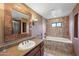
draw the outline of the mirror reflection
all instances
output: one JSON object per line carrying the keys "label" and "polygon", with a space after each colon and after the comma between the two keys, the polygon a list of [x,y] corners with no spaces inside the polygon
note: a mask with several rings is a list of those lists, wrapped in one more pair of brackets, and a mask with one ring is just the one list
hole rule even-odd
{"label": "mirror reflection", "polygon": [[30,16],[20,12],[16,10],[12,10],[12,31],[13,29],[12,33],[15,34],[20,34],[27,33],[29,30],[29,26],[28,28],[29,24],[29,21],[28,21],[30,17]]}

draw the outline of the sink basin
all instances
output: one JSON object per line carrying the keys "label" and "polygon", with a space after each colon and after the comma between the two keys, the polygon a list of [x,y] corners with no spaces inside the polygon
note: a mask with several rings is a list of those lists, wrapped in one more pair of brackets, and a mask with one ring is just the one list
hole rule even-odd
{"label": "sink basin", "polygon": [[19,50],[26,50],[31,48],[35,46],[35,42],[31,40],[27,40],[29,41],[24,41],[19,44],[18,47]]}

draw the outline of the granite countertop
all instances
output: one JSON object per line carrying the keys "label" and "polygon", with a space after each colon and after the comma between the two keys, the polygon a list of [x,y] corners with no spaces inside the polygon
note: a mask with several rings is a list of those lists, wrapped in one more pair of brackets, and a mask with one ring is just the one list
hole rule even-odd
{"label": "granite countertop", "polygon": [[43,41],[42,39],[34,38],[30,40],[33,40],[36,44],[34,47],[23,51],[19,50],[18,50],[17,46],[18,48],[18,44],[9,48],[7,48],[5,52],[1,51],[0,54],[0,56],[22,56],[26,54],[38,45]]}

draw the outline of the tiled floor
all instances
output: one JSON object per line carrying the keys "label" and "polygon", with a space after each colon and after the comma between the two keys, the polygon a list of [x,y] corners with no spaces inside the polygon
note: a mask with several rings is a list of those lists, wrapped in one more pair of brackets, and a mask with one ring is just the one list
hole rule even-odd
{"label": "tiled floor", "polygon": [[55,56],[53,54],[46,52],[44,52],[44,56]]}

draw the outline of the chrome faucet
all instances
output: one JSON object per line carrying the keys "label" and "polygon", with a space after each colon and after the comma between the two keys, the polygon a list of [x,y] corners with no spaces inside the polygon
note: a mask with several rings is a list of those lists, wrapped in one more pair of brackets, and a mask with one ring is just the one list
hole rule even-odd
{"label": "chrome faucet", "polygon": [[29,42],[29,40],[26,41]]}

